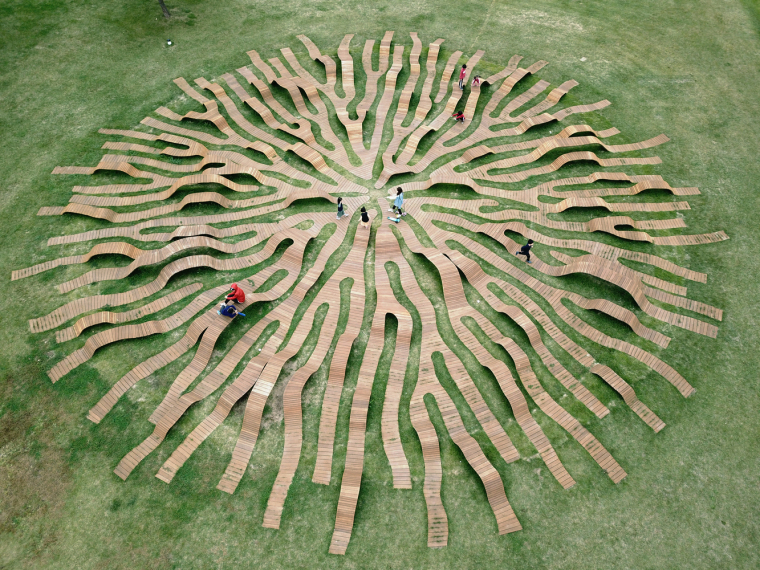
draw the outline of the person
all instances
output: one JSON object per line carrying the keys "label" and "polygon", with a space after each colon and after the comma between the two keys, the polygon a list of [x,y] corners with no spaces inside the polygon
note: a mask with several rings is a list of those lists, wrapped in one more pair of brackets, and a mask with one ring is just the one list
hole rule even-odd
{"label": "person", "polygon": [[365,207],[361,207],[361,224],[364,229],[368,228],[370,224],[370,219]]}
{"label": "person", "polygon": [[341,219],[345,214],[345,213],[342,201],[342,197],[339,197],[337,201],[338,207],[337,214],[337,218],[335,219]]}
{"label": "person", "polygon": [[231,301],[239,304],[245,302],[245,294],[243,290],[239,287],[237,283],[233,283],[231,286],[231,291],[225,299],[225,305]]}
{"label": "person", "polygon": [[532,239],[529,239],[526,245],[522,246],[520,251],[516,252],[516,255],[525,255],[527,263],[532,263],[530,257],[530,250],[534,243]]}
{"label": "person", "polygon": [[452,116],[455,120],[456,121],[461,121],[463,124],[465,119],[463,112],[459,111],[460,112],[455,112]]}
{"label": "person", "polygon": [[473,80],[472,82],[472,86],[475,87],[475,86],[479,87],[480,85],[480,79],[479,75],[476,75]]}
{"label": "person", "polygon": [[222,304],[222,308],[216,312],[217,314],[231,318],[235,318],[237,316],[241,316],[245,317],[246,315],[243,313],[238,311],[234,306],[235,305],[230,305]]}
{"label": "person", "polygon": [[459,87],[462,91],[464,88],[464,83],[466,76],[466,71],[467,65],[463,64],[460,72],[459,79]]}
{"label": "person", "polygon": [[388,210],[396,213],[399,215],[407,215],[402,212],[402,208],[404,200],[402,188],[398,186],[396,195],[393,203],[393,207]]}

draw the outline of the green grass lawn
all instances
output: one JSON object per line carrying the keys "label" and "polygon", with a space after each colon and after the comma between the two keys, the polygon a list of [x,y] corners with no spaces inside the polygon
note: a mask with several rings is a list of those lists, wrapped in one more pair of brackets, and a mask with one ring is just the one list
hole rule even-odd
{"label": "green grass lawn", "polygon": [[[757,152],[760,129],[760,21],[757,1],[614,1],[370,2],[285,1],[265,3],[166,0],[173,17],[166,22],[156,0],[90,3],[79,0],[9,0],[0,5],[1,203],[0,313],[0,568],[594,568],[759,568],[760,410],[756,279],[760,266],[753,256],[758,243]],[[80,218],[36,217],[39,207],[66,204],[73,178],[50,175],[55,165],[95,165],[103,152],[99,128],[131,129],[158,107],[178,101],[175,77],[210,79],[250,63],[244,52],[255,48],[265,60],[286,47],[305,53],[295,36],[303,33],[333,57],[345,33],[352,33],[356,68],[365,38],[379,40],[387,29],[410,47],[409,32],[417,31],[424,45],[445,37],[443,61],[454,51],[486,50],[482,65],[494,69],[515,54],[550,63],[538,75],[556,85],[572,78],[580,82],[571,95],[582,104],[608,98],[613,104],[590,119],[617,127],[632,142],[666,133],[672,141],[656,150],[664,163],[655,170],[674,186],[698,186],[703,194],[689,198],[688,234],[726,230],[730,241],[676,250],[679,263],[709,275],[707,284],[689,284],[690,297],[725,310],[717,340],[659,324],[656,328],[674,339],[660,355],[698,390],[686,401],[660,377],[641,368],[626,370],[640,397],[668,426],[656,435],[600,383],[589,385],[606,405],[620,403],[604,421],[580,417],[629,474],[616,486],[562,430],[546,430],[577,485],[565,492],[525,444],[521,461],[498,468],[523,531],[500,537],[481,482],[448,436],[442,437],[443,499],[449,518],[449,545],[443,549],[426,548],[427,516],[422,490],[423,466],[416,435],[407,418],[401,424],[415,487],[410,491],[395,491],[382,445],[379,407],[370,407],[364,475],[351,544],[345,557],[328,555],[344,460],[350,400],[361,362],[349,362],[330,487],[311,483],[317,437],[308,437],[278,531],[261,528],[263,513],[278,469],[283,442],[282,410],[271,405],[248,472],[233,496],[216,490],[243,420],[240,405],[167,486],[153,474],[211,406],[197,405],[124,483],[112,473],[119,460],[151,431],[147,418],[166,386],[190,360],[192,353],[135,387],[98,426],[86,419],[87,410],[130,368],[177,337],[175,333],[108,347],[53,386],[44,372],[83,341],[56,346],[53,332],[31,335],[26,320],[50,312],[64,302],[53,286],[65,280],[67,268],[11,283],[10,272],[59,255],[45,244],[49,237],[82,230]],[[304,434],[316,434],[327,372],[323,365],[304,389]],[[440,295],[440,282],[427,264],[417,262],[424,290]],[[378,375],[372,401],[381,401],[384,388]],[[380,365],[389,365],[391,333]],[[411,359],[419,354],[419,334],[412,344]],[[211,282],[211,271],[192,277]],[[578,279],[575,291],[593,286]],[[314,333],[299,359],[316,342]],[[369,319],[375,299],[367,297]],[[235,340],[222,336],[222,349]]]}

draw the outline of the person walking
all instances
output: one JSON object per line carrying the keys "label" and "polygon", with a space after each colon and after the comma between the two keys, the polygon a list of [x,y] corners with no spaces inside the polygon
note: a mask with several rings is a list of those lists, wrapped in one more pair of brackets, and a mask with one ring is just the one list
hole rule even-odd
{"label": "person walking", "polygon": [[217,314],[228,317],[233,319],[238,316],[246,316],[244,313],[240,312],[232,305],[227,305],[223,304],[221,309],[217,311]]}
{"label": "person walking", "polygon": [[364,229],[368,228],[370,224],[370,219],[365,207],[361,207],[361,224]]}
{"label": "person walking", "polygon": [[460,72],[459,79],[459,86],[460,90],[464,90],[464,82],[466,77],[466,73],[467,65],[463,64]]}
{"label": "person walking", "polygon": [[337,201],[338,206],[337,213],[337,218],[335,219],[341,219],[345,214],[345,213],[342,201],[342,197],[339,197]]}
{"label": "person walking", "polygon": [[527,263],[532,263],[530,257],[530,251],[534,243],[532,239],[529,239],[526,245],[522,246],[520,251],[516,252],[516,255],[525,255]]}
{"label": "person walking", "polygon": [[405,216],[406,214],[402,212],[402,208],[404,201],[403,192],[401,187],[398,186],[396,196],[393,203],[393,207],[388,209],[391,212],[398,213],[397,217],[403,215]]}

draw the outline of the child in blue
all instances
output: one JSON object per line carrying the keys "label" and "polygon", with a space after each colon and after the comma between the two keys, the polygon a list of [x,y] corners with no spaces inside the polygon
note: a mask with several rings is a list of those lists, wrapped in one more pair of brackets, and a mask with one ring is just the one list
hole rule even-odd
{"label": "child in blue", "polygon": [[243,313],[238,311],[233,305],[229,305],[223,304],[222,308],[216,313],[230,318],[234,318],[239,315],[244,317],[247,316]]}
{"label": "child in blue", "polygon": [[405,215],[407,214],[402,212],[402,208],[404,201],[403,192],[401,187],[398,187],[396,196],[394,200],[392,208],[389,208],[389,211],[397,214],[397,217],[401,215]]}

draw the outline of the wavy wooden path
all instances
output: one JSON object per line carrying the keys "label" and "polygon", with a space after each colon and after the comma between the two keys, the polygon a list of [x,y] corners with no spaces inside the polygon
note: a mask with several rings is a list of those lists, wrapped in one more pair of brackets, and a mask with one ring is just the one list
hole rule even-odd
{"label": "wavy wooden path", "polygon": [[[256,384],[256,390],[251,392],[242,431],[231,462],[219,487],[234,490],[244,471],[257,436],[264,405],[284,363],[297,351],[306,333],[310,329],[316,307],[312,305],[302,320],[294,336],[295,340],[268,362],[266,360],[283,340],[298,305],[322,272],[326,258],[314,267],[298,284],[291,295],[268,316],[270,322],[281,319],[277,332],[266,342],[267,351],[253,359],[254,366],[263,359],[264,375],[241,373],[242,381],[252,381],[246,390],[232,384],[231,389],[242,396]],[[208,363],[212,348],[218,336],[213,329],[211,335],[205,335],[201,345],[192,362],[175,381],[165,399],[150,419],[156,426],[153,433],[142,443],[121,460],[115,471],[121,478],[126,478],[145,456],[154,450],[163,440],[168,432],[190,406],[216,391],[246,353],[238,348],[248,343],[247,339],[241,341],[227,355],[220,365],[189,393],[183,393],[203,371]],[[175,453],[182,458],[187,446],[197,445],[212,431],[203,423],[197,429],[205,434],[202,439],[192,433]],[[334,251],[343,240],[347,226],[342,224],[325,247]],[[301,256],[294,256],[280,265],[296,276],[300,268]],[[164,466],[157,476],[164,480],[170,480],[180,464],[175,457],[172,461],[177,465],[173,468]],[[265,299],[274,299],[282,295],[285,291],[275,289],[264,293]],[[210,415],[208,421],[217,426],[217,420],[223,419],[218,412]],[[225,325],[231,322],[228,318],[214,315],[217,322],[221,321]],[[260,405],[258,413],[250,411],[252,401]],[[252,295],[242,307],[259,299]],[[249,448],[243,443],[252,441]],[[260,321],[259,328],[266,323]],[[241,455],[245,457],[244,464]]]}
{"label": "wavy wooden path", "polygon": [[[286,383],[283,399],[285,430],[285,448],[278,475],[269,499],[264,517],[264,526],[270,528],[279,528],[283,507],[287,493],[299,463],[303,441],[301,395],[305,383],[321,364],[323,355],[327,353],[333,338],[329,333],[337,328],[338,312],[332,309],[322,325],[322,330],[328,332],[320,335],[318,343],[307,363],[294,374]],[[323,302],[330,302],[340,298],[340,282],[344,279],[362,275],[364,270],[364,263],[370,232],[357,229],[351,253],[332,276],[311,306],[317,306]],[[360,321],[363,317],[364,279],[354,279],[351,290],[349,320]],[[342,351],[333,353],[333,358],[338,358],[338,363],[343,365],[347,362],[350,345],[342,334],[340,338],[344,343],[338,345]],[[337,409],[341,392],[332,389],[330,396],[337,392],[337,398],[330,403]],[[358,334],[358,327],[353,326],[347,333],[355,339]],[[334,432],[334,421],[328,421],[324,432]],[[341,378],[345,372],[344,368],[336,372]],[[342,378],[332,385],[342,384]]]}

